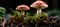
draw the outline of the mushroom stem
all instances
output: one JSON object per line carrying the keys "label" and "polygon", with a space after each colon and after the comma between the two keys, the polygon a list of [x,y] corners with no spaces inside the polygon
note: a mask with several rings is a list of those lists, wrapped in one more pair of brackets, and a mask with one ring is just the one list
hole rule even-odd
{"label": "mushroom stem", "polygon": [[41,13],[42,12],[40,8],[38,11],[37,9],[37,14]]}
{"label": "mushroom stem", "polygon": [[21,11],[22,15],[25,15],[25,12],[23,11]]}

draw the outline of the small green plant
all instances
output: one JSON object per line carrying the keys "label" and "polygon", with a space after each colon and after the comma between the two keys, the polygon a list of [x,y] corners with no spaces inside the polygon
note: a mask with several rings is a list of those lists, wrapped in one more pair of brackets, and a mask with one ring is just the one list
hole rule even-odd
{"label": "small green plant", "polygon": [[21,14],[19,11],[14,11],[14,15],[17,15]]}
{"label": "small green plant", "polygon": [[4,16],[6,12],[6,9],[4,7],[0,7],[0,16]]}

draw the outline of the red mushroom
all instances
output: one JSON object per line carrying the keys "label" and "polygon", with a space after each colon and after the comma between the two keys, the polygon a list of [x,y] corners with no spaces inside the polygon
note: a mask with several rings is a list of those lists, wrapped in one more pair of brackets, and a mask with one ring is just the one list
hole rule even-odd
{"label": "red mushroom", "polygon": [[32,3],[31,7],[38,9],[37,10],[37,14],[40,13],[41,13],[41,9],[47,8],[48,6],[46,3],[40,0],[35,1],[34,3]]}
{"label": "red mushroom", "polygon": [[23,11],[31,9],[26,5],[19,5],[19,7],[18,5],[16,9],[19,10],[21,10],[22,15],[24,15],[26,13]]}

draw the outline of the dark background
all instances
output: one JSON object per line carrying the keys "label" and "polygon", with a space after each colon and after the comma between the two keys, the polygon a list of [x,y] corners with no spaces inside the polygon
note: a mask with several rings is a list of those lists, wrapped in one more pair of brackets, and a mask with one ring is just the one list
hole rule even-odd
{"label": "dark background", "polygon": [[[25,4],[29,6],[35,1],[37,0],[0,0],[0,6],[4,7],[5,9],[6,7],[6,11],[7,13],[11,12],[11,8],[10,10],[11,7],[14,11],[16,7],[17,6],[23,4]],[[49,7],[43,10],[44,11],[51,10],[55,8],[56,9],[60,10],[58,4],[59,6],[59,4],[58,0],[41,0],[44,1],[48,4]],[[35,12],[34,8],[29,11],[33,11],[34,10]]]}

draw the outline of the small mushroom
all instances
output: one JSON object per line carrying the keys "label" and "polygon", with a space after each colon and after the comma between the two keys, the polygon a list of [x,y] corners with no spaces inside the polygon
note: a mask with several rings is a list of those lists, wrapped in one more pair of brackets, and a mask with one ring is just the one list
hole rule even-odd
{"label": "small mushroom", "polygon": [[35,1],[35,2],[31,4],[31,8],[32,7],[37,9],[37,14],[40,13],[41,13],[41,9],[47,8],[48,6],[46,3],[40,0],[39,0]]}
{"label": "small mushroom", "polygon": [[21,10],[22,15],[24,15],[26,13],[23,11],[31,9],[29,7],[29,6],[22,4],[24,5],[21,5],[17,6],[16,10]]}

